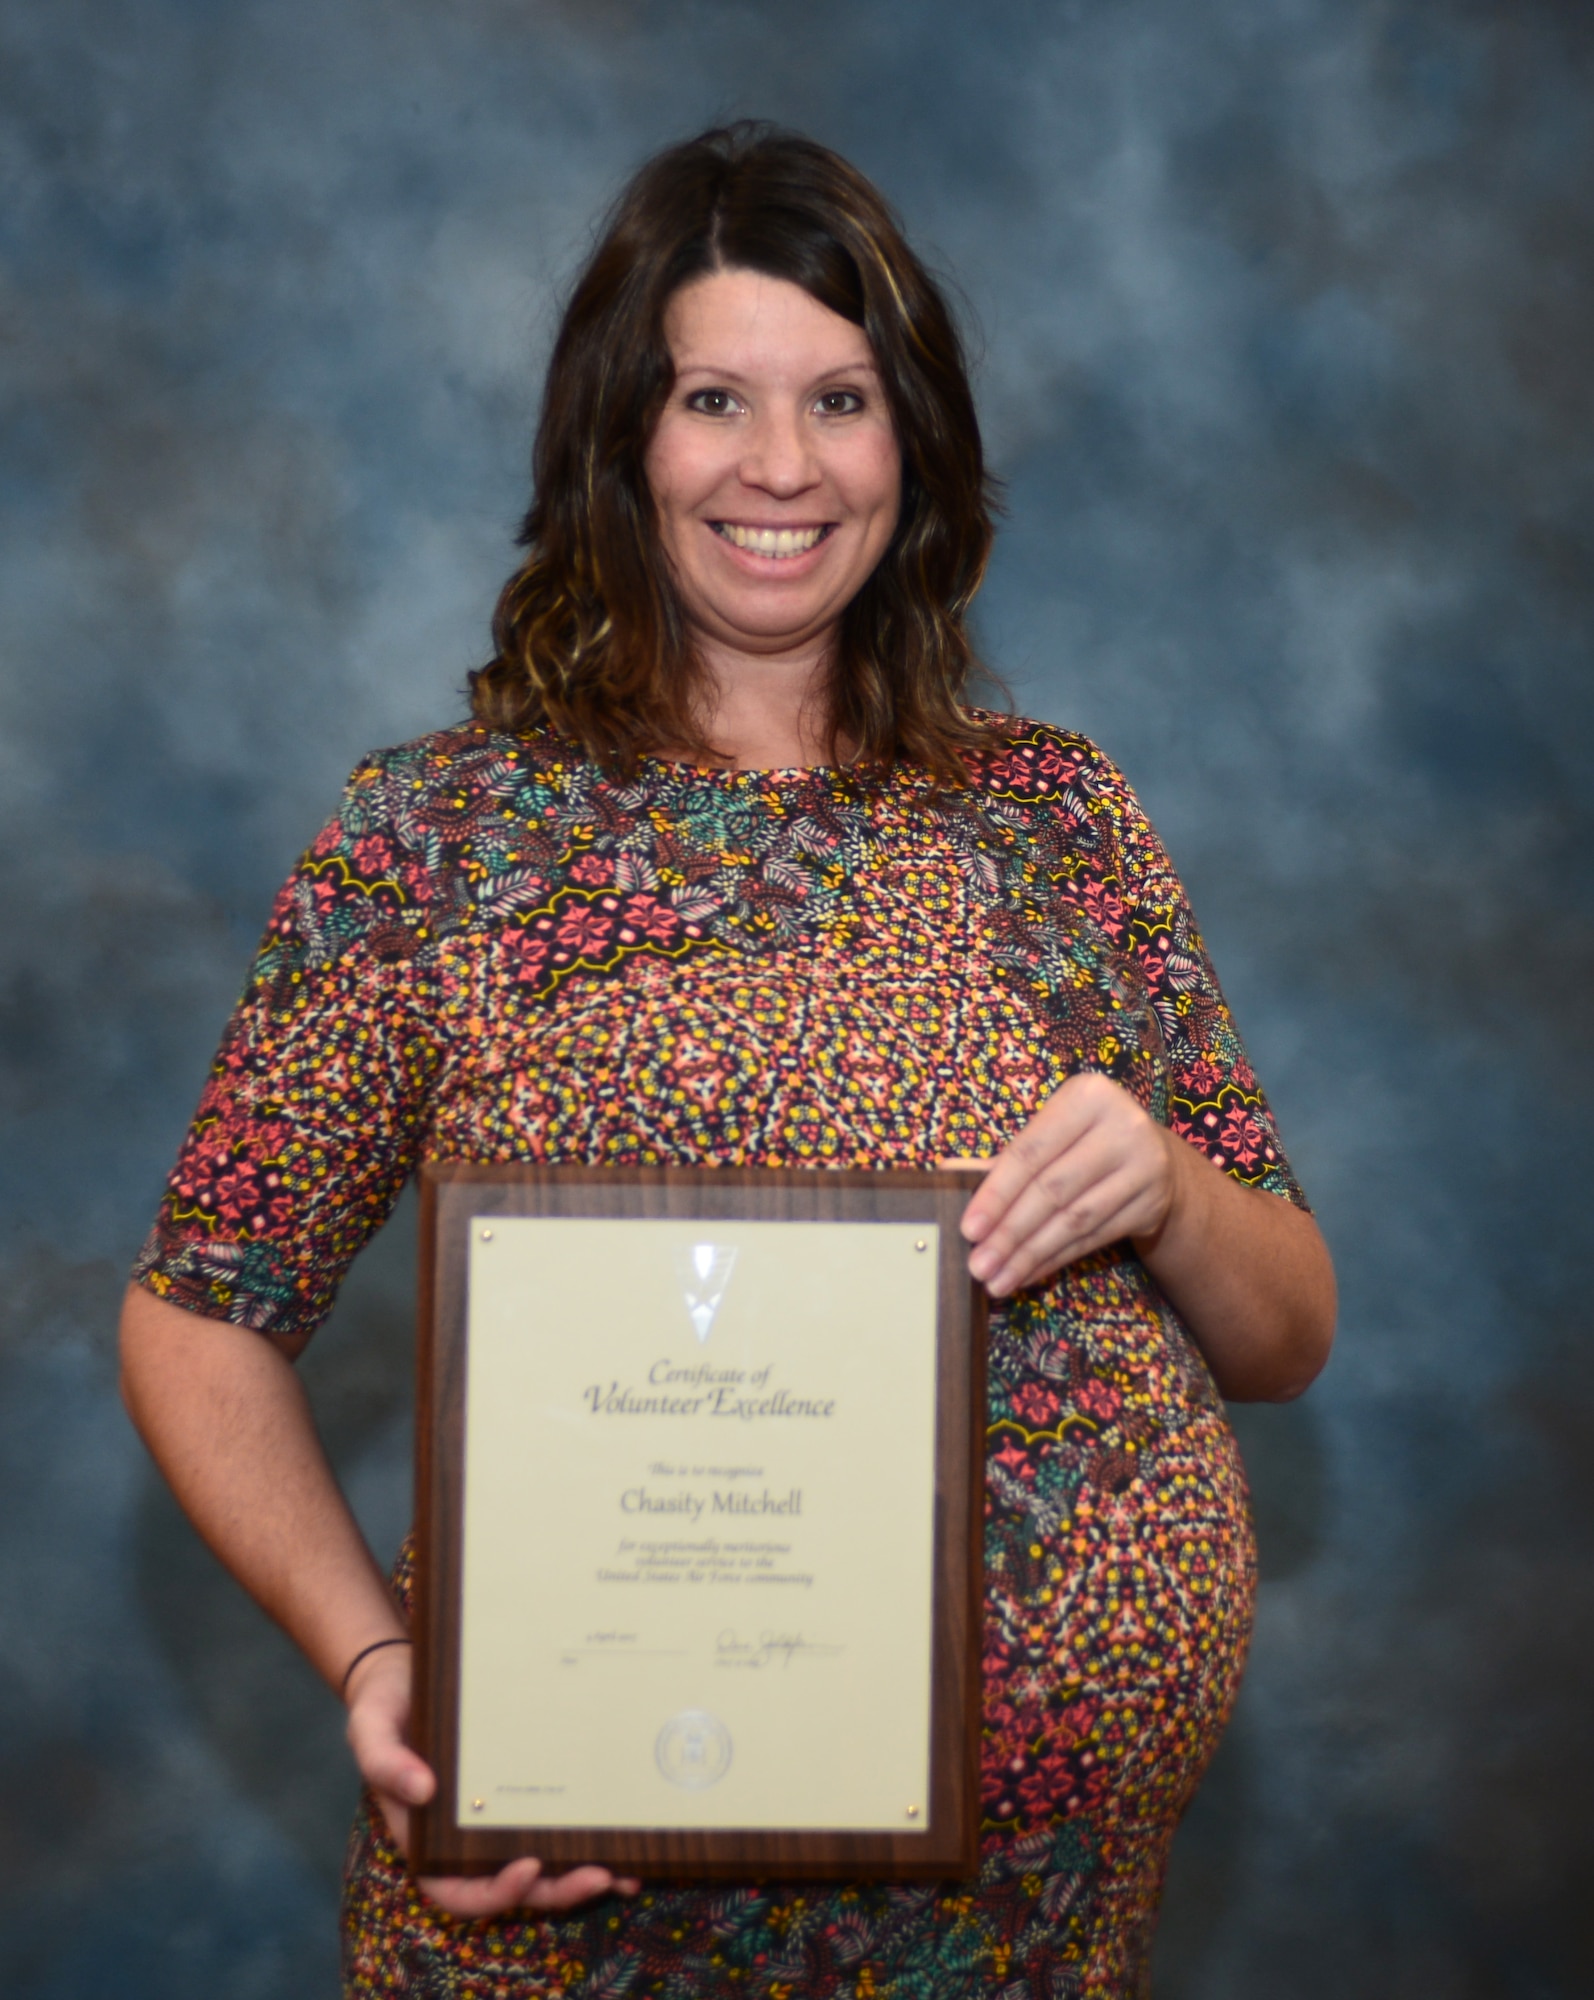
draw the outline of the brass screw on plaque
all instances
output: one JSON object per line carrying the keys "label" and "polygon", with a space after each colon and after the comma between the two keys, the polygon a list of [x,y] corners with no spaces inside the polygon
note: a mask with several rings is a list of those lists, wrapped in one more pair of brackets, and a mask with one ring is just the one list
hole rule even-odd
{"label": "brass screw on plaque", "polygon": [[916,1806],[908,1806],[905,1810],[907,1818],[915,1818],[918,1816],[920,1809]]}
{"label": "brass screw on plaque", "polygon": [[483,1228],[480,1232],[480,1240],[485,1241],[491,1241],[493,1233],[491,1229],[487,1228]]}
{"label": "brass screw on plaque", "polygon": [[927,1250],[927,1241],[924,1239],[918,1239],[915,1244],[916,1251],[921,1252]]}
{"label": "brass screw on plaque", "polygon": [[471,1801],[472,1810],[478,1812],[484,1810],[484,1800],[480,1798],[476,1798]]}

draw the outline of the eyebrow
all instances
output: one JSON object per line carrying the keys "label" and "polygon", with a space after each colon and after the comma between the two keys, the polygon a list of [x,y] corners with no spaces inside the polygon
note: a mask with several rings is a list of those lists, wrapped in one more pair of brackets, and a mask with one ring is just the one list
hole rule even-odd
{"label": "eyebrow", "polygon": [[[689,360],[676,366],[676,379],[693,374],[707,375],[731,385],[750,379],[739,370],[710,362]],[[880,377],[879,365],[872,359],[859,359],[822,370],[812,379],[816,383],[850,374],[864,374]]]}

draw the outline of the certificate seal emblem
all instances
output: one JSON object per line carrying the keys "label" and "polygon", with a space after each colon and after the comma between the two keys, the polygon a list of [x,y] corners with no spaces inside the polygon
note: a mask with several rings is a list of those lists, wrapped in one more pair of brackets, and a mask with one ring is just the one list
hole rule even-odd
{"label": "certificate seal emblem", "polygon": [[680,1713],[662,1727],[655,1745],[656,1762],[664,1778],[683,1789],[699,1790],[709,1788],[725,1775],[732,1761],[732,1742],[729,1731],[719,1719],[707,1711],[692,1709]]}

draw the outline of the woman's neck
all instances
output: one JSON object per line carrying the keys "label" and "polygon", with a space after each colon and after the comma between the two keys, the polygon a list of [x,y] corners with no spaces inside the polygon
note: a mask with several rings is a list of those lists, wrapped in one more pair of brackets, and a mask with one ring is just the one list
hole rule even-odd
{"label": "woman's neck", "polygon": [[855,746],[834,738],[830,692],[831,654],[829,647],[816,645],[790,655],[750,655],[711,646],[702,650],[703,736],[735,769],[778,769],[826,765],[845,760]]}

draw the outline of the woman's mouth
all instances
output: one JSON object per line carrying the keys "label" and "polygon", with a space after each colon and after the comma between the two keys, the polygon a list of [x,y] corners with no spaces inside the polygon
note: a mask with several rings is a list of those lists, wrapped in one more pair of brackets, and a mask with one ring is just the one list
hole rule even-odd
{"label": "woman's mouth", "polygon": [[779,560],[805,554],[831,533],[834,524],[797,528],[757,528],[719,521],[710,524],[721,537],[744,551]]}

